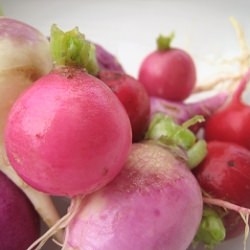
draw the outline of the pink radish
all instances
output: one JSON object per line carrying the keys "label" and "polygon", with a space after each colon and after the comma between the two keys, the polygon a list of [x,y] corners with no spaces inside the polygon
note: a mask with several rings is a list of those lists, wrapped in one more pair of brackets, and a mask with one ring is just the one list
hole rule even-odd
{"label": "pink radish", "polygon": [[[20,176],[29,184],[39,190],[54,195],[64,195],[72,197],[78,195],[82,195],[93,191],[103,186],[113,179],[120,171],[127,157],[131,143],[131,126],[125,110],[119,100],[103,82],[76,66],[77,63],[84,64],[86,68],[92,72],[96,72],[96,63],[92,47],[76,29],[65,33],[53,25],[51,40],[54,57],[58,64],[65,63],[71,65],[58,67],[47,75],[41,78],[17,100],[11,111],[6,128],[5,139],[7,154],[11,163]],[[64,45],[67,52],[61,50]]]}
{"label": "pink radish", "polygon": [[173,32],[169,37],[159,36],[157,41],[158,49],[147,56],[142,62],[139,70],[139,74],[138,78],[140,82],[144,85],[147,91],[150,96],[155,96],[174,101],[182,101],[188,97],[191,93],[196,83],[196,70],[194,62],[191,56],[185,51],[181,49],[177,48],[171,48],[170,45],[174,35],[173,36]]}
{"label": "pink radish", "polygon": [[85,249],[106,250],[135,250],[133,249],[156,250],[167,249],[182,250],[187,249],[194,237],[200,221],[202,212],[202,198],[200,189],[194,177],[188,169],[183,161],[177,159],[163,146],[148,142],[138,143],[133,145],[130,155],[121,173],[109,184],[102,189],[88,196],[82,201],[80,209],[68,226],[66,236],[66,243],[64,249],[77,249],[81,250]]}

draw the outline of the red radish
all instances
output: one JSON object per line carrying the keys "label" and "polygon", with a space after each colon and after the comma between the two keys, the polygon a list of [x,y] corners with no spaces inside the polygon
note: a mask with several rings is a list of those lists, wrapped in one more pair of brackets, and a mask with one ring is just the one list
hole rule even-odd
{"label": "red radish", "polygon": [[194,62],[190,55],[185,51],[181,49],[177,48],[171,48],[170,44],[173,38],[173,33],[168,37],[159,36],[157,42],[158,46],[158,50],[151,53],[145,58],[141,64],[139,71],[139,80],[145,87],[150,96],[155,96],[174,101],[182,101],[188,97],[191,93],[196,83],[196,70]]}
{"label": "red radish", "polygon": [[132,129],[133,137],[134,142],[141,140],[144,136],[146,131],[149,124],[150,112],[150,103],[148,95],[145,89],[141,83],[131,76],[126,74],[113,71],[109,71],[100,71],[98,75],[99,79],[100,79],[109,86],[112,90],[117,96],[125,108],[130,119]]}
{"label": "red radish", "polygon": [[250,149],[250,137],[248,136],[248,132],[250,124],[250,108],[242,99],[243,92],[245,89],[250,78],[250,70],[243,78],[238,88],[233,95],[229,103],[225,105],[211,116],[207,121],[205,127],[205,136],[206,140],[210,141],[215,140],[223,141],[236,143]]}
{"label": "red radish", "polygon": [[77,249],[81,250],[85,249],[106,250],[132,250],[136,249],[151,250],[171,249],[178,250],[182,250],[187,249],[193,239],[200,222],[203,204],[200,188],[196,180],[183,161],[178,159],[169,151],[163,146],[158,145],[152,142],[143,142],[141,143],[133,144],[129,157],[121,173],[110,183],[100,190],[88,196],[82,201],[80,209],[68,226],[66,234],[66,242],[63,249]]}
{"label": "red radish", "polygon": [[40,231],[40,224],[39,217],[32,205],[20,189],[15,186],[4,174],[0,172],[0,225],[1,229],[0,238],[0,250],[26,250],[31,243],[39,237]]}
{"label": "red radish", "polygon": [[128,155],[132,139],[130,122],[126,112],[119,100],[104,83],[77,66],[83,64],[86,69],[92,72],[97,72],[93,46],[84,39],[77,29],[64,33],[55,26],[52,26],[52,34],[51,39],[53,55],[57,64],[73,65],[59,67],[37,81],[17,100],[10,113],[5,132],[5,140],[7,155],[13,167],[28,184],[41,191],[55,195],[64,195],[72,197],[78,195],[83,195],[99,188],[111,181],[120,171]]}
{"label": "red radish", "polygon": [[[242,207],[250,208],[250,191],[249,187],[250,183],[250,151],[239,145],[232,143],[216,141],[208,142],[208,152],[206,157],[202,163],[198,167],[194,169],[194,173],[202,189],[208,194],[214,198],[222,199]],[[245,224],[239,214],[233,211],[229,211],[227,212],[223,211],[223,219],[226,230],[226,237],[229,238],[237,236],[244,231]]]}

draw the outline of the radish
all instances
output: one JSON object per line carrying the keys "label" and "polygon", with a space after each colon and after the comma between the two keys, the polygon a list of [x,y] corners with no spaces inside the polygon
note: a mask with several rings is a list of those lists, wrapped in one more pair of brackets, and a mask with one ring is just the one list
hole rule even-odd
{"label": "radish", "polygon": [[21,92],[33,83],[37,79],[51,70],[52,66],[52,60],[50,55],[49,44],[46,37],[37,30],[29,25],[16,20],[5,17],[0,17],[0,59],[1,57],[0,66],[0,94],[1,98],[0,105],[0,142],[3,143],[3,132],[9,110],[14,102]]}
{"label": "radish", "polygon": [[[65,240],[62,249],[104,249],[125,249],[164,249],[168,247],[172,249],[186,249],[191,242],[200,223],[203,205],[200,187],[187,165],[190,161],[198,163],[205,150],[204,145],[198,143],[196,147],[196,154],[189,154],[188,148],[182,145],[190,145],[190,136],[188,132],[188,126],[200,119],[196,117],[186,122],[180,131],[179,126],[173,122],[172,127],[167,126],[163,129],[167,117],[164,116],[150,123],[147,135],[151,139],[132,144],[129,156],[119,174],[110,182],[97,191],[83,197],[79,196],[73,199],[66,215],[27,249],[40,249],[53,234],[62,228],[66,228]],[[161,140],[167,133],[172,140]],[[181,215],[180,222],[176,223],[176,215]],[[176,241],[177,237],[183,240]],[[157,123],[163,125],[157,127]],[[158,134],[159,138],[154,136]]]}
{"label": "radish", "polygon": [[[190,119],[196,115],[200,115],[204,117],[205,121],[207,119],[215,112],[224,105],[228,98],[228,94],[223,92],[199,101],[189,103],[181,102],[175,102],[167,100],[162,98],[156,97],[150,97],[151,117],[152,117],[157,113],[162,113],[168,115],[172,117],[176,123],[181,124],[186,121]],[[205,123],[200,123],[191,128],[194,130],[197,130]]]}
{"label": "radish", "polygon": [[101,70],[98,74],[99,79],[100,79],[109,86],[112,90],[117,96],[122,103],[125,108],[130,119],[132,129],[133,139],[134,142],[142,140],[149,124],[150,112],[150,103],[148,95],[144,87],[141,83],[131,76],[127,74],[114,71],[106,71],[108,70],[103,71]]}
{"label": "radish", "polygon": [[0,214],[1,212],[0,221],[1,232],[0,235],[0,250],[26,250],[31,243],[39,237],[40,231],[40,222],[39,217],[37,213],[32,205],[20,189],[7,178],[4,174],[0,172]]}
{"label": "radish", "polygon": [[15,103],[10,113],[5,132],[5,142],[7,155],[12,165],[19,175],[30,185],[38,190],[54,195],[72,197],[92,192],[108,183],[119,173],[128,155],[132,139],[130,122],[127,113],[118,99],[106,85],[100,80],[85,71],[95,74],[98,70],[95,55],[94,46],[85,40],[84,36],[76,29],[64,33],[53,24],[51,31],[51,42],[53,57],[58,66],[48,74],[35,82]]}
{"label": "radish", "polygon": [[173,33],[168,37],[160,36],[158,37],[157,42],[158,49],[147,56],[142,62],[139,70],[139,74],[138,79],[145,87],[150,96],[155,96],[174,101],[182,101],[188,97],[189,97],[196,84],[196,68],[193,60],[189,54],[185,51],[181,49],[177,48],[171,48],[170,45],[174,36]]}
{"label": "radish", "polygon": [[208,141],[216,140],[236,143],[249,149],[250,149],[250,137],[248,136],[248,132],[250,124],[250,108],[248,104],[244,103],[243,99],[243,93],[250,79],[250,69],[242,79],[239,86],[233,94],[230,102],[225,105],[211,116],[207,121],[205,127],[205,139]]}
{"label": "radish", "polygon": [[[230,202],[236,205],[246,208],[250,208],[250,202],[249,198],[250,194],[249,186],[250,164],[250,151],[239,145],[233,143],[216,141],[208,142],[208,151],[207,155],[203,161],[198,167],[194,169],[194,173],[201,187],[210,197],[220,199],[227,202]],[[226,238],[228,239],[237,236],[243,232],[245,224],[240,215],[241,211],[240,209],[233,211],[229,210],[225,212],[225,210],[220,210],[220,207],[215,207],[221,216],[226,230]],[[221,202],[221,205],[226,207],[223,202]]]}
{"label": "radish", "polygon": [[182,250],[186,249],[192,241],[200,222],[202,209],[202,198],[199,186],[194,177],[188,169],[183,161],[178,159],[169,151],[163,146],[149,141],[133,144],[129,157],[121,173],[110,183],[100,190],[88,196],[82,201],[79,212],[75,216],[68,226],[66,236],[66,242],[63,249],[80,249],[111,250],[115,249],[124,250],[132,250],[137,249],[152,250],[169,249]]}
{"label": "radish", "polygon": [[108,51],[102,46],[96,43],[93,44],[95,44],[96,52],[96,56],[98,64],[99,67],[101,71],[106,70],[117,71],[115,72],[125,73],[125,72],[122,66],[115,56]]}
{"label": "radish", "polygon": [[47,39],[43,34],[33,27],[20,21],[5,17],[0,17],[0,97],[0,170],[20,188],[23,190],[47,225],[51,226],[59,219],[59,215],[55,208],[53,203],[50,197],[33,189],[22,181],[9,164],[5,153],[5,149],[3,143],[3,133],[9,111],[18,96],[37,79],[51,70],[52,66],[52,61],[49,44]]}

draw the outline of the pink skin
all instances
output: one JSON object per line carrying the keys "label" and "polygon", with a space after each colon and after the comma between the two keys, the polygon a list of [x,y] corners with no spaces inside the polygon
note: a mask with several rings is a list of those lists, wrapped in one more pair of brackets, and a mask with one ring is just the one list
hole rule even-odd
{"label": "pink skin", "polygon": [[150,96],[156,96],[164,98],[169,100],[176,101],[181,101],[187,98],[191,93],[193,89],[196,82],[196,71],[194,63],[191,57],[187,53],[182,50],[176,48],[172,48],[166,51],[156,51],[148,55],[144,60],[141,65],[139,72],[139,81],[144,84],[147,91]]}
{"label": "pink skin", "polygon": [[0,239],[0,250],[26,250],[31,243],[39,237],[40,229],[40,222],[39,217],[34,208],[22,191],[11,182],[4,174],[0,172],[0,214],[1,212],[0,221],[1,228]]}
{"label": "pink skin", "polygon": [[80,70],[71,68],[60,68],[41,78],[27,91],[18,99],[10,113],[9,119],[6,127],[5,140],[7,154],[12,165],[21,177],[30,185],[41,191],[55,195],[74,196],[91,192],[103,186],[115,177],[122,167],[130,149],[132,139],[130,123],[127,114],[117,98],[105,84],[96,78]]}
{"label": "pink skin", "polygon": [[178,160],[166,149],[158,145],[147,143],[137,143],[132,146],[131,153],[121,173],[110,183],[102,189],[88,196],[82,201],[81,208],[67,228],[66,243],[64,250],[68,249],[123,250],[132,250],[136,249],[151,250],[158,250],[169,249],[180,250],[187,249],[195,234],[201,219],[203,202],[200,189],[195,178],[187,168],[184,163]]}

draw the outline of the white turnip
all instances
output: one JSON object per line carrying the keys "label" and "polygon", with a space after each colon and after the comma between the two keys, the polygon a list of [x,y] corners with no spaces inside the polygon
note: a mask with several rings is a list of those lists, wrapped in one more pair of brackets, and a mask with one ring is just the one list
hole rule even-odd
{"label": "white turnip", "polygon": [[5,17],[0,17],[0,92],[0,142],[2,145],[3,137],[3,131],[8,113],[13,103],[23,90],[24,90],[29,86],[37,79],[51,70],[52,66],[52,60],[50,55],[49,44],[46,37],[36,29],[29,25],[19,21]]}

